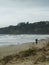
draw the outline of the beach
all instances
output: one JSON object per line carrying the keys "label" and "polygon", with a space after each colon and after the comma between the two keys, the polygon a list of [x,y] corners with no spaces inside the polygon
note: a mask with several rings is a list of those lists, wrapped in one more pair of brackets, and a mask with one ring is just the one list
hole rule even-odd
{"label": "beach", "polygon": [[[9,45],[9,46],[2,46],[2,47],[0,47],[0,65],[42,65],[43,64],[43,65],[49,65],[49,62],[46,61],[45,63],[45,59],[44,62],[41,60],[37,62],[37,60],[36,60],[39,57],[40,58],[40,55],[42,57],[41,55],[44,55],[45,53],[48,53],[48,57],[49,57],[49,48],[45,46],[47,46],[47,45],[49,42],[47,38],[46,40],[40,40],[40,41],[38,41],[38,44],[36,44],[35,42],[25,43],[24,44],[19,44],[19,45]],[[48,50],[46,50],[46,52],[44,50],[48,48]],[[27,52],[29,52],[29,53],[27,53]],[[45,56],[47,56],[46,54]],[[25,51],[25,53],[24,52]],[[36,54],[36,53],[38,53]],[[23,54],[25,54],[23,55]],[[8,59],[8,58],[10,58]],[[29,50],[29,51],[28,51]],[[27,51],[27,52],[26,51]],[[33,51],[34,51],[34,52]],[[23,52],[23,53],[22,52]],[[33,52],[33,53],[32,52]],[[26,54],[27,53],[27,54]],[[31,54],[30,54],[31,53]],[[28,55],[27,54],[28,54]],[[36,61],[36,62],[35,62]]]}

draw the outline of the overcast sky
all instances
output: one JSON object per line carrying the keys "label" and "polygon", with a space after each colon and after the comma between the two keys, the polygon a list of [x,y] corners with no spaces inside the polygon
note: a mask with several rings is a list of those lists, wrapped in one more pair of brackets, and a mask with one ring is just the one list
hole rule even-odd
{"label": "overcast sky", "polygon": [[35,22],[43,20],[42,21],[44,20],[45,22],[46,20],[49,21],[49,0],[0,0],[0,27],[3,27],[11,25],[15,25],[20,22],[25,22],[29,21],[30,22]]}

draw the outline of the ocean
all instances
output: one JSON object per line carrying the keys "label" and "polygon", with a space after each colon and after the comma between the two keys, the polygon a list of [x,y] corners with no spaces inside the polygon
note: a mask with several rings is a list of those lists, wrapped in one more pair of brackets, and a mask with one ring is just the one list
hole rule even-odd
{"label": "ocean", "polygon": [[40,39],[45,39],[49,38],[49,35],[35,35],[29,34],[31,35],[27,34],[29,35],[26,34],[22,35],[5,35],[7,34],[3,35],[5,34],[0,34],[0,46],[5,45],[14,45],[26,43],[31,42],[35,42],[35,39],[42,40]]}

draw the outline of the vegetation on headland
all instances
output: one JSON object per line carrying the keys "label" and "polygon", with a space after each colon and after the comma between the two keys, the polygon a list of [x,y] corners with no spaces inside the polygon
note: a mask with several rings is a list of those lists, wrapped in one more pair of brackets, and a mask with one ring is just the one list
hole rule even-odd
{"label": "vegetation on headland", "polygon": [[8,27],[0,28],[0,34],[49,34],[49,21],[42,21],[33,23],[26,22],[28,23],[22,22],[20,23],[15,26],[12,26],[12,25]]}

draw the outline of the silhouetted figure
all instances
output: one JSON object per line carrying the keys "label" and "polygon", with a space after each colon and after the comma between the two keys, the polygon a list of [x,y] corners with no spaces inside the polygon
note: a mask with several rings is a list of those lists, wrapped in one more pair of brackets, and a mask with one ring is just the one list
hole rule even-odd
{"label": "silhouetted figure", "polygon": [[37,45],[38,42],[38,39],[35,39]]}

